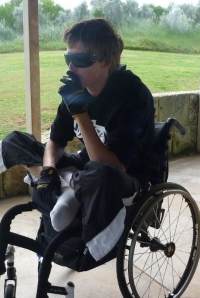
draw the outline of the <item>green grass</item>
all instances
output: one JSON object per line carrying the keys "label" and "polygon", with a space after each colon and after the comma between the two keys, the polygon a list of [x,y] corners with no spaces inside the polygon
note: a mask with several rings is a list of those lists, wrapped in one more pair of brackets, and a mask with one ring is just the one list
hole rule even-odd
{"label": "green grass", "polygon": [[130,69],[141,77],[144,82],[148,85],[152,92],[179,91],[192,90],[199,89],[200,85],[200,55],[193,55],[172,53],[156,52],[139,51],[125,50],[122,56],[123,57],[122,61],[128,65]]}
{"label": "green grass", "polygon": [[[200,85],[200,55],[190,55],[159,52],[138,51],[124,50],[122,57],[122,63],[127,64],[130,69],[142,78],[142,79],[148,86],[152,92],[191,90],[198,89]],[[0,139],[14,129],[21,130],[25,130],[25,110],[24,87],[24,62],[22,53],[11,53],[7,54],[0,54],[1,63],[0,72],[0,111],[1,115],[0,120]],[[60,100],[57,91],[60,84],[59,80],[65,72],[66,68],[63,57],[63,51],[49,51],[40,53],[40,59],[41,97],[42,119],[42,129],[44,130],[50,127],[50,124],[53,119]]]}
{"label": "green grass", "polygon": [[153,24],[148,24],[148,22],[139,22],[128,27],[123,27],[120,32],[123,38],[126,48],[128,49],[151,50],[168,52],[187,53],[195,53],[200,54],[200,30],[194,30],[190,32],[180,33],[181,32],[172,31],[164,27]]}

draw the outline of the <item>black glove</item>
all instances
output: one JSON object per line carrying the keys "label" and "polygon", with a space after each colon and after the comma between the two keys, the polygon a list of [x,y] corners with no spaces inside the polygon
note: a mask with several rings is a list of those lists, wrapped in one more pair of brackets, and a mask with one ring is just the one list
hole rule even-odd
{"label": "black glove", "polygon": [[40,177],[38,180],[36,188],[39,192],[47,194],[47,193],[50,195],[54,193],[55,195],[59,196],[61,193],[61,182],[57,171],[54,167],[50,167],[46,166],[48,167],[43,167],[43,169],[41,172]]}
{"label": "black glove", "polygon": [[76,75],[69,71],[67,73],[68,76],[64,76],[61,80],[65,85],[61,86],[58,92],[62,97],[65,104],[69,112],[73,115],[85,112],[88,108],[88,105],[93,101],[94,97],[90,95],[86,89],[81,86],[81,83],[79,79]]}

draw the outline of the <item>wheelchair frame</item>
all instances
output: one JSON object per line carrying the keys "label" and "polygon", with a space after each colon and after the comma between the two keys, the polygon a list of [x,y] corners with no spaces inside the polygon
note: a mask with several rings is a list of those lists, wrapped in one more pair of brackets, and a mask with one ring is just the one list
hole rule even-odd
{"label": "wheelchair frame", "polygon": [[[169,204],[174,204],[169,199],[175,197],[182,198],[181,204],[187,204],[186,209],[191,212],[192,224],[192,245],[187,263],[181,277],[176,286],[173,284],[170,292],[159,286],[159,298],[162,291],[165,297],[172,298],[170,297],[179,298],[185,290],[194,275],[200,256],[200,216],[198,207],[194,200],[186,189],[177,184],[166,182],[168,167],[163,179],[163,183],[152,186],[145,190],[140,192],[134,200],[134,204],[127,208],[128,220],[125,227],[125,230],[119,242],[117,258],[117,276],[120,289],[123,297],[128,298],[134,297],[138,298],[142,297],[140,291],[137,287],[138,282],[134,276],[136,269],[134,263],[137,263],[137,258],[135,261],[136,249],[148,249],[152,253],[162,253],[165,258],[170,260],[174,255],[176,251],[176,247],[175,240],[170,237],[170,240],[162,239],[160,233],[162,233],[161,227],[166,220],[166,209],[162,209],[166,199],[169,212]],[[8,210],[1,220],[0,227],[0,275],[7,273],[4,289],[4,298],[16,298],[16,293],[17,279],[16,270],[14,266],[14,246],[18,246],[30,250],[41,256],[41,247],[37,241],[10,231],[11,224],[15,216],[23,212],[28,212],[37,208],[32,201],[28,203],[15,206]],[[64,287],[55,286],[50,284],[48,280],[51,270],[54,255],[57,249],[68,237],[72,232],[69,226],[59,233],[48,246],[44,253],[42,262],[39,267],[38,274],[38,282],[36,298],[48,298],[48,293],[52,293],[62,295],[67,298],[74,298],[74,284],[70,282]],[[162,126],[161,131],[164,135],[166,145],[169,138],[169,133],[172,126],[176,126],[181,133],[185,133],[184,129],[177,120],[172,118],[167,120]],[[144,263],[143,269],[149,270]],[[145,252],[140,254],[145,257]],[[154,229],[154,235],[150,235]],[[150,298],[150,286],[148,296]],[[155,279],[155,275],[150,281]],[[126,261],[128,267],[126,270]],[[156,260],[158,265],[159,259]],[[150,273],[154,270],[151,268]],[[140,272],[139,276],[143,275]],[[158,231],[157,235],[155,231]]]}

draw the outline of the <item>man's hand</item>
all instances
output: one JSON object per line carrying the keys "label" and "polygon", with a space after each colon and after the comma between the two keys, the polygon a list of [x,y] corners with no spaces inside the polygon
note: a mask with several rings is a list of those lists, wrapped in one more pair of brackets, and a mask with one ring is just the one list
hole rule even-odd
{"label": "man's hand", "polygon": [[81,83],[79,79],[76,75],[69,71],[67,73],[68,75],[61,80],[65,85],[61,86],[59,90],[60,95],[61,95],[66,106],[69,111],[72,115],[79,114],[87,111],[88,107],[88,105],[93,101],[94,97],[90,95],[86,89],[81,86]]}
{"label": "man's hand", "polygon": [[42,193],[43,192],[47,193],[51,195],[53,192],[57,195],[59,196],[61,193],[61,183],[57,170],[53,167],[43,167],[43,169],[41,172],[39,180],[38,178],[37,186],[37,190]]}

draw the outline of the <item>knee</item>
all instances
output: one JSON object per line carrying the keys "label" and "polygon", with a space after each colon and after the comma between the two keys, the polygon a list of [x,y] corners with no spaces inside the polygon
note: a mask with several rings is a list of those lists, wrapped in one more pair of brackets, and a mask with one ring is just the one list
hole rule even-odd
{"label": "knee", "polygon": [[3,140],[3,144],[10,145],[14,146],[15,144],[22,143],[22,141],[24,145],[28,143],[29,144],[31,140],[32,142],[36,140],[34,136],[28,133],[17,131],[12,131],[11,133],[6,136]]}
{"label": "knee", "polygon": [[96,180],[99,185],[102,183],[107,185],[111,185],[115,186],[116,185],[119,189],[123,190],[124,189],[130,194],[138,191],[140,186],[139,185],[139,181],[135,178],[130,176],[125,172],[118,168],[102,163],[94,161],[91,161],[86,164],[89,173],[95,178],[90,181]]}
{"label": "knee", "polygon": [[112,166],[101,162],[94,161],[90,161],[86,164],[85,169],[86,170],[88,170],[97,174],[97,175],[100,179],[101,177],[105,179],[106,178],[110,179],[108,178],[116,175],[119,174],[119,170],[116,168]]}
{"label": "knee", "polygon": [[22,134],[20,131],[13,131],[7,135],[6,136],[3,140],[3,142],[9,142],[16,139],[17,138]]}

